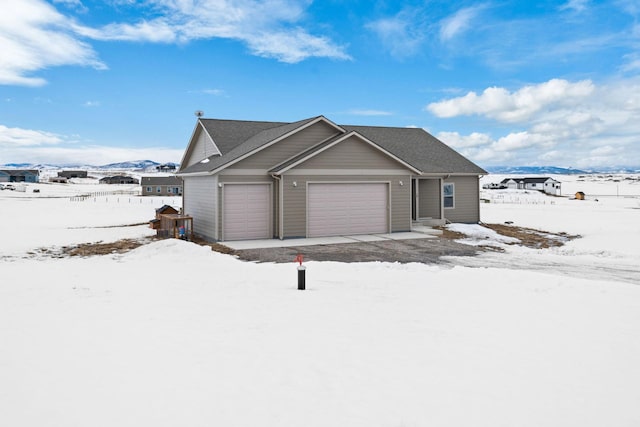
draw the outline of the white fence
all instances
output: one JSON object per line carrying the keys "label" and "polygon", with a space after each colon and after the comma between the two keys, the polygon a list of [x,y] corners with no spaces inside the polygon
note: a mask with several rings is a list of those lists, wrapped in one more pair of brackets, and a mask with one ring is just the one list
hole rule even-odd
{"label": "white fence", "polygon": [[555,205],[556,201],[551,197],[546,198],[542,198],[522,196],[511,194],[488,194],[483,193],[481,196],[481,202],[487,203],[502,204],[515,204],[538,205]]}
{"label": "white fence", "polygon": [[82,194],[70,197],[70,201],[84,201],[93,199],[93,201],[100,197],[108,197],[113,196],[117,197],[124,196],[139,196],[139,191],[129,191],[122,190],[118,191],[105,191]]}

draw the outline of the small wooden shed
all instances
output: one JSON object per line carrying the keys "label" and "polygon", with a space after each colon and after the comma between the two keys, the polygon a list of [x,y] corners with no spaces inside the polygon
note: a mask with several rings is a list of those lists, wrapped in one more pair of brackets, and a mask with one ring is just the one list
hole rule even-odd
{"label": "small wooden shed", "polygon": [[585,193],[581,191],[579,191],[575,193],[575,199],[578,200],[585,200]]}
{"label": "small wooden shed", "polygon": [[[193,236],[193,219],[191,216],[178,214],[161,214],[159,220],[159,227],[156,232],[158,237],[178,238],[188,240],[192,240]],[[155,221],[157,225],[157,221]]]}

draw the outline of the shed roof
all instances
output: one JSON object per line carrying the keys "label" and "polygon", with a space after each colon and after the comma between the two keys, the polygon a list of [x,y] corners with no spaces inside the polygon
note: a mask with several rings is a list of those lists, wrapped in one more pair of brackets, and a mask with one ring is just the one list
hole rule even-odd
{"label": "shed roof", "polygon": [[156,209],[156,213],[161,214],[168,211],[172,211],[172,213],[177,213],[179,212],[178,209],[177,209],[170,205],[166,205],[166,204],[161,207]]}

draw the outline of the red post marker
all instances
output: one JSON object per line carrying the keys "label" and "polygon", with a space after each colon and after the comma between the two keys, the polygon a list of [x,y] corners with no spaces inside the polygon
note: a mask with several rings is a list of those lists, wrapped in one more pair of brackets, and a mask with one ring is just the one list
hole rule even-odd
{"label": "red post marker", "polygon": [[306,268],[302,265],[303,261],[304,258],[302,254],[298,254],[294,260],[300,264],[297,268],[298,272],[298,290],[305,290],[306,284],[305,272]]}

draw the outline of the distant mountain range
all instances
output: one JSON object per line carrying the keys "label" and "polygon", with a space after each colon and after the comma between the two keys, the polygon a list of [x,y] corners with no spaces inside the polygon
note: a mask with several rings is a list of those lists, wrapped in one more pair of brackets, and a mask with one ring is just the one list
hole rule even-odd
{"label": "distant mountain range", "polygon": [[[640,173],[640,166],[634,167],[625,166],[623,167],[607,167],[580,169],[555,167],[556,166],[489,166],[483,168],[490,173],[506,175],[510,174],[517,175],[541,175],[556,174],[560,175],[606,173]],[[99,166],[82,164],[43,164],[21,163],[9,163],[0,166],[4,168],[49,170],[68,169],[91,170],[125,170],[145,172],[154,172],[159,165],[168,165],[175,166],[177,171],[179,164],[170,162],[162,164],[151,160],[136,160],[125,162],[113,163]]]}
{"label": "distant mountain range", "polygon": [[492,166],[490,167],[484,167],[484,169],[493,174],[531,175],[547,175],[552,174],[567,175],[614,173],[640,173],[640,166],[636,167],[606,167],[582,169],[566,168],[551,166]]}
{"label": "distant mountain range", "polygon": [[179,164],[170,162],[168,163],[160,163],[149,160],[135,160],[125,162],[113,163],[99,166],[82,164],[43,164],[21,163],[9,163],[1,166],[1,167],[20,169],[36,169],[40,170],[45,169],[51,169],[55,170],[60,169],[99,170],[103,170],[107,171],[112,170],[150,171],[155,171],[158,166],[163,165],[175,166],[177,170]]}

